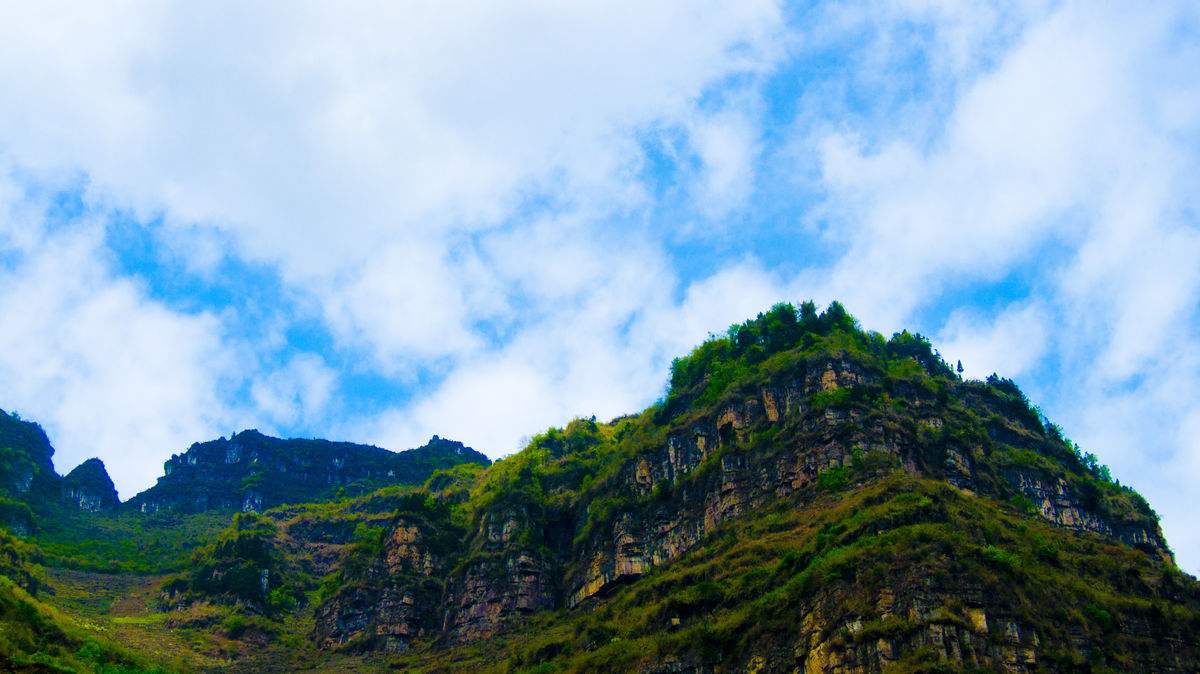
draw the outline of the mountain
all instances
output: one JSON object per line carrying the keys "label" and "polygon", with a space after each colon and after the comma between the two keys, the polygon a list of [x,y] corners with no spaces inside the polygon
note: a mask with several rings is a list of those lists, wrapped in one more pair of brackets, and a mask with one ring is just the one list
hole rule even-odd
{"label": "mountain", "polygon": [[264,435],[255,430],[246,430],[230,437],[194,444],[182,454],[174,455],[164,463],[164,474],[155,485],[130,499],[125,506],[147,513],[163,511],[190,513],[212,510],[257,511],[286,503],[314,501],[346,494],[364,493],[392,484],[420,485],[436,470],[467,462],[486,466],[491,462],[486,456],[458,442],[434,436],[423,446],[398,453],[374,446],[324,440],[280,439]]}
{"label": "mountain", "polygon": [[[334,507],[286,508],[241,521],[197,557],[195,567],[163,588],[167,603],[180,608],[203,600],[240,606],[274,621],[300,610],[316,619],[310,635],[325,652],[384,652],[401,668],[444,670],[496,667],[496,652],[505,653],[501,669],[560,668],[566,671],[918,671],[971,667],[1000,671],[1140,666],[1158,671],[1190,671],[1200,664],[1200,592],[1195,581],[1178,571],[1149,504],[1049,424],[1009,380],[962,381],[921,337],[904,332],[887,339],[861,329],[837,303],[819,315],[811,305],[776,307],[675,361],[666,399],[640,414],[603,423],[583,418],[535,437],[526,449],[482,471],[436,475],[421,493],[384,500],[377,494]],[[302,606],[321,577],[311,607]]]}
{"label": "mountain", "polygon": [[113,509],[117,502],[116,492],[100,459],[90,459],[73,470],[65,480],[56,473],[52,460],[54,449],[41,426],[34,422],[24,420],[15,414],[0,410],[0,524],[22,535],[28,535],[37,528],[37,520],[67,504],[86,510]]}
{"label": "mountain", "polygon": [[91,458],[82,463],[66,475],[62,481],[63,496],[69,501],[78,505],[80,510],[91,511],[115,510],[119,504],[119,498],[114,484],[108,474],[102,461],[97,458]]}
{"label": "mountain", "polygon": [[[51,601],[131,640],[171,645],[177,668],[221,671],[897,672],[1200,671],[1200,582],[1177,569],[1153,509],[1039,412],[1011,380],[962,380],[923,337],[902,331],[889,338],[862,329],[839,303],[823,311],[780,304],[675,360],[665,397],[640,413],[602,422],[586,417],[536,435],[522,451],[487,466],[473,461],[433,471],[421,485],[395,485],[233,514],[223,531],[211,531],[169,578],[46,570],[58,593]],[[214,467],[247,464],[247,447],[259,445],[257,435],[204,445]],[[322,489],[330,489],[329,454],[313,454],[308,464]],[[258,465],[283,459],[258,449]],[[223,463],[234,440],[244,453]]]}
{"label": "mountain", "polygon": [[15,414],[0,410],[0,524],[21,535],[26,535],[34,529],[34,518],[30,504],[58,489],[58,477],[54,470],[52,462],[53,448],[41,427],[35,423],[23,420]]}

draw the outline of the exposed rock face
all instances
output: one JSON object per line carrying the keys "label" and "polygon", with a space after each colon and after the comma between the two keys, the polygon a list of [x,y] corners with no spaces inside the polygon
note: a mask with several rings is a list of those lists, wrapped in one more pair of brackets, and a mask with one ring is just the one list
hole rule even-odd
{"label": "exposed rock face", "polygon": [[64,477],[62,487],[64,498],[73,505],[77,505],[81,510],[95,512],[115,510],[119,504],[118,495],[102,461],[96,458],[92,458],[79,465]]}
{"label": "exposed rock face", "polygon": [[40,424],[23,420],[14,414],[0,410],[0,493],[7,493],[27,499],[50,493],[58,486],[59,476],[55,473],[52,461],[54,450]]}
{"label": "exposed rock face", "polygon": [[[662,488],[685,483],[671,501],[638,513],[629,513],[616,520],[608,531],[597,535],[575,551],[577,572],[567,579],[569,607],[642,575],[654,566],[677,558],[725,521],[742,516],[778,498],[786,497],[810,483],[823,468],[851,465],[854,448],[873,450],[901,460],[903,439],[880,427],[874,427],[838,409],[815,414],[806,409],[805,399],[815,393],[876,382],[877,376],[849,360],[833,360],[805,371],[783,385],[764,387],[740,401],[723,405],[713,413],[669,434],[666,446],[628,466],[626,484],[642,496],[649,495],[655,486]],[[788,421],[798,427],[797,442],[770,455],[729,450],[747,445],[751,432]],[[696,471],[703,471],[702,480],[688,479]]]}
{"label": "exposed rock face", "polygon": [[555,579],[559,573],[557,560],[546,556],[539,548],[544,532],[536,530],[527,509],[506,504],[484,513],[480,520],[468,563],[447,583],[444,625],[445,633],[454,640],[471,641],[489,637],[497,633],[505,624],[537,611],[556,608],[558,601]]}
{"label": "exposed rock face", "polygon": [[[568,578],[567,606],[572,606],[642,574],[654,566],[677,558],[725,521],[742,516],[805,487],[827,468],[852,466],[856,453],[878,460],[883,457],[915,474],[943,479],[962,489],[994,492],[998,488],[1023,494],[1033,502],[1042,518],[1066,528],[1103,534],[1166,558],[1170,554],[1157,525],[1145,521],[1123,522],[1104,517],[1060,480],[1049,485],[1036,471],[1008,469],[981,477],[974,455],[982,451],[977,447],[938,448],[942,461],[924,448],[923,431],[939,432],[945,424],[944,411],[932,406],[916,429],[897,428],[859,418],[856,412],[830,409],[818,414],[806,410],[804,401],[814,393],[876,383],[876,375],[848,360],[833,360],[779,386],[770,386],[670,434],[665,447],[626,466],[626,485],[645,497],[656,486],[674,486],[694,472],[705,471],[701,480],[689,480],[670,503],[621,516],[609,529],[575,550],[577,572]],[[745,451],[752,434],[774,426],[789,427],[791,442],[769,453]],[[993,413],[984,402],[975,400],[983,414]],[[1027,444],[1028,437],[1012,431],[1011,436]],[[1004,480],[998,487],[993,478]]]}
{"label": "exposed rock face", "polygon": [[54,475],[52,460],[54,450],[41,426],[34,422],[22,420],[17,415],[0,410],[0,447],[18,450],[25,456],[34,472],[43,475]]}
{"label": "exposed rock face", "polygon": [[444,580],[453,559],[445,554],[446,543],[441,532],[425,518],[418,515],[408,514],[396,517],[385,531],[379,554],[365,561],[365,568],[357,572],[327,601],[316,609],[316,637],[325,648],[381,648],[390,652],[404,651],[412,639],[436,633],[441,627],[440,607],[444,592]]}
{"label": "exposed rock face", "polygon": [[[686,416],[669,429],[661,446],[628,459],[614,488],[639,505],[587,530],[588,511],[575,512],[567,519],[551,519],[519,501],[497,501],[477,516],[474,533],[434,556],[421,542],[432,535],[427,525],[397,522],[368,576],[318,610],[318,635],[327,645],[384,643],[392,650],[402,649],[419,634],[457,643],[485,640],[537,611],[577,607],[682,556],[726,522],[752,514],[784,498],[810,499],[819,476],[829,469],[852,471],[860,477],[898,468],[918,476],[942,479],[968,493],[987,493],[1001,501],[1020,494],[1033,501],[1044,519],[1066,528],[1103,534],[1163,556],[1168,554],[1157,527],[1143,521],[1118,522],[1089,506],[1064,483],[1048,482],[1034,471],[998,467],[987,447],[1034,447],[1044,440],[998,413],[993,403],[966,390],[959,394],[971,409],[953,409],[916,390],[896,393],[907,396],[909,423],[866,417],[856,410],[814,404],[821,397],[880,384],[881,374],[848,358],[832,358],[791,372],[699,415]],[[783,658],[787,668],[764,665],[762,671],[879,672],[902,653],[931,648],[956,663],[1009,671],[1030,671],[1038,666],[1039,638],[1004,606],[994,606],[968,587],[935,589],[908,588],[884,611],[916,625],[903,643],[857,639],[854,624],[840,625],[835,603],[814,605],[801,621],[798,639]],[[991,419],[998,441],[955,433],[968,413],[972,419]],[[948,597],[967,602],[960,617],[946,620],[930,612]]]}
{"label": "exposed rock face", "polygon": [[286,503],[310,502],[334,496],[341,487],[349,494],[362,493],[391,484],[422,484],[434,470],[468,462],[486,465],[490,462],[484,455],[455,441],[435,437],[422,447],[397,453],[373,446],[323,440],[277,439],[250,429],[225,439],[193,444],[184,454],[173,455],[164,465],[164,475],[155,486],[130,499],[127,506],[146,512],[166,511],[188,513],[215,510],[259,511]]}

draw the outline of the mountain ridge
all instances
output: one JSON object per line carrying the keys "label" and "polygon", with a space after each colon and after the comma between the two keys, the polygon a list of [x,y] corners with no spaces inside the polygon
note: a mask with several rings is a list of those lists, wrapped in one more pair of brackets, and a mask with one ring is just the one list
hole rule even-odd
{"label": "mountain ridge", "polygon": [[[126,511],[118,516],[185,524],[215,515],[188,540],[193,554],[170,578],[145,580],[147,634],[192,640],[187,656],[201,668],[241,671],[317,670],[702,672],[1193,671],[1200,667],[1200,584],[1178,569],[1150,504],[1054,426],[1008,379],[962,380],[925,338],[903,330],[889,338],[863,329],[838,302],[823,310],[779,304],[674,360],[668,390],[657,404],[606,423],[585,417],[535,435],[524,449],[489,465],[467,461],[432,470],[422,483],[332,493],[324,500],[199,513]],[[182,453],[169,460],[174,478],[197,466],[229,467],[276,466],[256,434],[199,444],[194,465]],[[332,454],[318,452],[309,463],[320,483],[331,487]],[[50,575],[70,595],[90,576]],[[211,665],[212,652],[230,660]]]}
{"label": "mountain ridge", "polygon": [[320,439],[276,438],[250,428],[226,438],[194,443],[182,453],[172,455],[164,464],[164,474],[154,485],[130,498],[122,506],[148,512],[164,510],[195,512],[210,509],[256,511],[290,502],[319,499],[322,493],[335,494],[337,489],[350,489],[350,493],[364,493],[391,484],[421,484],[436,470],[464,461],[489,466],[490,459],[464,444],[434,435],[425,445],[407,450],[394,451],[370,445]]}

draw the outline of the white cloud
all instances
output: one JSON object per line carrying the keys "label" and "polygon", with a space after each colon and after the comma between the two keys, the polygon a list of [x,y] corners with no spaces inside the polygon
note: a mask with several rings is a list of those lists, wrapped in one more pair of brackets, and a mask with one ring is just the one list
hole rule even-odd
{"label": "white cloud", "polygon": [[470,330],[471,311],[463,281],[449,259],[447,250],[435,241],[414,240],[384,247],[360,266],[322,284],[318,292],[324,306],[326,320],[337,337],[345,343],[375,353],[375,364],[393,372],[404,370],[404,365],[430,358],[450,356],[472,350],[478,346],[478,339]]}
{"label": "white cloud", "polygon": [[[602,343],[674,280],[655,245],[635,241],[637,229],[596,225],[596,218],[630,211],[647,203],[637,172],[642,168],[638,131],[651,125],[679,126],[699,117],[697,100],[705,88],[725,78],[767,69],[777,55],[772,38],[781,23],[775,2],[483,6],[471,3],[392,6],[384,4],[358,10],[317,6],[206,6],[182,9],[144,2],[90,8],[66,4],[0,8],[0,86],[10,104],[0,107],[0,146],[22,169],[55,186],[86,175],[86,203],[95,213],[129,209],[135,219],[164,219],[155,237],[179,267],[210,280],[228,256],[273,264],[304,317],[323,320],[341,349],[370,355],[360,367],[411,380],[423,367],[447,374],[445,390],[468,390],[467,375],[482,362],[511,368],[539,366],[544,342],[567,337],[574,346],[553,350],[559,360],[547,385],[581,375],[594,384],[592,397],[566,397],[576,408],[597,400],[606,409],[645,393],[626,377],[624,387],[602,394],[617,377],[606,372],[579,372],[566,362],[608,349]],[[97,283],[75,289],[72,303],[92,303],[109,286],[124,288],[125,306],[112,309],[112,322],[136,328],[146,310],[165,323],[188,326],[174,347],[179,368],[207,360],[209,380],[183,377],[198,408],[182,419],[207,414],[222,423],[192,423],[190,440],[227,422],[229,404],[254,424],[320,419],[320,406],[333,404],[326,371],[310,360],[296,360],[276,373],[257,367],[256,359],[277,348],[286,326],[266,326],[261,343],[222,342],[219,332],[250,318],[227,311],[218,316],[171,312],[147,299],[133,283],[110,276],[98,239],[79,253],[76,263],[95,270]],[[733,199],[737,190],[738,139],[709,130],[706,145],[714,186]],[[589,215],[499,227],[541,198],[555,205],[554,211]],[[63,428],[64,443],[86,431],[77,421],[58,420],[46,393],[38,414]],[[234,353],[245,369],[234,385],[217,382],[222,359]],[[20,345],[27,355],[37,339],[51,345],[54,326],[47,323]],[[477,321],[492,322],[506,345],[498,355]],[[174,418],[177,409],[147,402],[142,416]],[[579,242],[633,246],[598,257]],[[230,389],[247,386],[250,400],[230,403]],[[7,288],[5,301],[20,302],[27,286]],[[121,485],[146,485],[152,465]],[[141,382],[134,372],[122,385],[131,388]],[[428,411],[426,426],[446,415]],[[625,358],[602,360],[617,370]]]}
{"label": "white cloud", "polygon": [[336,379],[336,373],[318,356],[311,354],[301,354],[292,358],[282,368],[266,374],[251,384],[251,395],[259,414],[268,419],[278,427],[287,428],[310,422],[322,412],[329,401]]}
{"label": "white cloud", "polygon": [[161,462],[168,451],[182,449],[195,440],[213,436],[238,419],[218,393],[232,378],[238,363],[221,342],[221,327],[215,316],[178,314],[148,299],[134,282],[113,277],[102,263],[100,228],[94,223],[69,232],[40,235],[0,215],[0,231],[22,238],[37,237],[30,246],[19,249],[20,262],[0,272],[0,316],[6,317],[0,335],[0,381],[4,381],[5,405],[44,425],[56,448],[55,467],[64,473],[90,456],[102,456],[125,497],[132,495],[130,487],[149,485],[161,472]]}
{"label": "white cloud", "polygon": [[0,43],[5,45],[0,81],[15,103],[0,111],[0,128],[19,130],[0,136],[18,162],[38,166],[81,168],[88,172],[94,193],[187,223],[206,222],[234,231],[248,253],[280,263],[295,279],[340,272],[401,232],[424,235],[455,227],[485,227],[508,215],[526,190],[552,184],[577,201],[639,198],[630,172],[639,162],[636,140],[628,131],[662,119],[669,123],[689,117],[700,89],[718,78],[764,68],[771,57],[768,38],[779,24],[774,2],[715,3],[704,8],[682,3],[483,6],[474,3],[374,7],[368,12],[312,5],[286,8],[209,6],[181,11],[149,3],[102,8],[10,6],[0,18]]}
{"label": "white cloud", "polygon": [[552,425],[562,425],[575,416],[595,415],[603,419],[639,410],[662,392],[670,359],[683,354],[709,335],[764,309],[780,298],[780,287],[753,262],[735,265],[689,286],[679,304],[672,302],[669,291],[674,281],[661,259],[612,255],[604,260],[611,272],[589,279],[592,289],[584,298],[564,301],[534,323],[525,326],[514,340],[502,347],[460,363],[433,393],[402,409],[388,412],[356,432],[391,447],[415,446],[434,433],[451,434],[494,458],[518,449],[521,439]]}
{"label": "white cloud", "polygon": [[1045,309],[1033,303],[1022,306],[1009,306],[995,316],[987,316],[971,311],[955,311],[947,320],[936,343],[943,356],[952,364],[962,361],[964,369],[964,376],[983,379],[992,373],[1001,373],[1007,377],[1023,376],[1045,356],[1048,345],[1048,318]]}
{"label": "white cloud", "polygon": [[690,134],[701,163],[701,170],[694,187],[696,203],[709,220],[720,220],[732,211],[745,205],[754,185],[756,155],[759,149],[757,139],[758,127],[745,112],[732,112],[728,110],[703,118],[693,123]]}

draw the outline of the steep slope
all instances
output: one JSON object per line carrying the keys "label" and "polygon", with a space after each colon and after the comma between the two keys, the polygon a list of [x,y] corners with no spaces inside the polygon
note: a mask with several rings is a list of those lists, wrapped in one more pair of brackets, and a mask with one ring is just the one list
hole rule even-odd
{"label": "steep slope", "polygon": [[15,414],[0,410],[0,525],[25,536],[35,527],[32,507],[50,502],[60,492],[60,479],[54,470],[52,460],[54,450],[41,427],[35,423],[23,420]]}
{"label": "steep slope", "polygon": [[[424,482],[372,490],[383,450],[371,448],[353,480],[335,461],[340,443],[291,444],[255,433],[199,445],[173,460],[157,505],[108,515],[75,511],[94,522],[163,518],[165,529],[144,530],[124,543],[143,548],[173,529],[249,506],[221,533],[200,527],[189,540],[205,541],[142,616],[145,642],[164,632],[232,671],[551,671],[672,672],[1199,671],[1200,667],[1200,584],[1176,568],[1153,509],[1038,412],[1013,383],[994,375],[985,381],[962,381],[922,337],[903,332],[888,338],[863,330],[836,302],[821,314],[810,304],[780,305],[675,361],[665,398],[641,413],[604,423],[582,418],[536,436],[523,451],[495,463],[440,461],[471,454],[448,442],[424,467]],[[187,515],[189,489],[218,511]],[[305,483],[307,494],[285,491],[284,478]]]}
{"label": "steep slope", "polygon": [[141,657],[91,632],[87,625],[81,625],[39,600],[38,596],[44,584],[38,562],[39,552],[35,547],[21,541],[0,530],[0,672],[94,672],[100,674],[134,674],[138,672],[163,672]]}
{"label": "steep slope", "polygon": [[308,502],[344,495],[362,494],[391,484],[422,484],[434,470],[466,462],[487,465],[491,463],[484,455],[455,441],[434,437],[425,446],[397,453],[373,446],[323,440],[273,438],[248,429],[229,438],[194,444],[182,454],[174,455],[164,464],[165,475],[152,487],[130,499],[126,507],[149,513],[164,511],[186,513],[220,510],[258,511],[286,503]]}
{"label": "steep slope", "polygon": [[[401,662],[439,667],[470,655],[474,645],[508,637],[519,666],[554,660],[588,669],[652,670],[664,660],[678,663],[660,671],[689,671],[733,662],[757,671],[874,671],[901,662],[939,662],[1021,672],[1073,663],[1153,662],[1163,672],[1200,666],[1200,598],[1194,581],[1177,572],[1150,506],[1038,415],[1014,384],[1005,380],[961,381],[921,337],[902,332],[890,339],[862,331],[836,303],[827,312],[780,306],[675,362],[667,399],[640,415],[602,424],[582,419],[539,436],[524,450],[476,476],[430,482],[436,502],[416,501],[397,512],[372,545],[350,548],[319,598],[314,636],[326,647],[420,653]],[[541,653],[529,643],[561,624],[575,626]]]}
{"label": "steep slope", "polygon": [[68,501],[76,504],[80,510],[96,512],[115,510],[119,504],[118,495],[114,484],[108,474],[102,461],[97,458],[92,458],[79,465],[63,478],[62,485],[63,495]]}
{"label": "steep slope", "polygon": [[102,462],[98,459],[89,459],[76,468],[64,479],[56,473],[52,460],[54,449],[40,425],[0,409],[0,524],[21,535],[30,535],[37,527],[39,522],[73,510],[97,511],[114,509],[117,504],[117,494]]}

